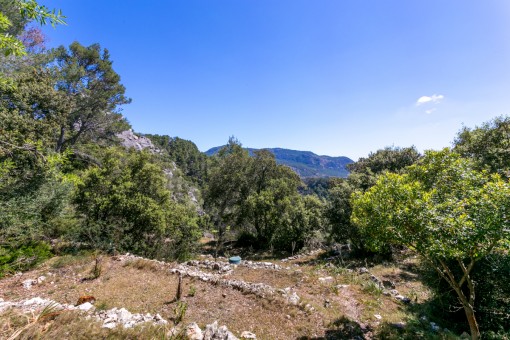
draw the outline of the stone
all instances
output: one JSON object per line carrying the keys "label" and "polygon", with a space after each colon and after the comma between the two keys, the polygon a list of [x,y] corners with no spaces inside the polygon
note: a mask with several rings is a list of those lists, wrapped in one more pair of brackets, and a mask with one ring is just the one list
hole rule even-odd
{"label": "stone", "polygon": [[401,295],[397,295],[394,297],[398,300],[402,301],[402,302],[407,304],[411,302],[411,299],[407,297]]}
{"label": "stone", "polygon": [[23,288],[24,287],[26,289],[31,289],[32,286],[37,284],[37,280],[29,279],[22,281]]}
{"label": "stone", "polygon": [[106,322],[101,326],[104,328],[112,329],[116,327],[117,325],[116,323],[112,321],[113,322],[107,322],[106,324]]}
{"label": "stone", "polygon": [[377,320],[381,320],[382,318],[382,316],[378,314],[374,314],[374,316]]}
{"label": "stone", "polygon": [[77,309],[84,311],[88,311],[94,308],[94,307],[90,302],[86,302],[76,307],[79,308]]}
{"label": "stone", "polygon": [[43,306],[41,305],[51,302],[48,300],[46,300],[39,297],[34,297],[34,298],[24,301],[23,304],[25,306],[29,306],[36,305]]}
{"label": "stone", "polygon": [[350,286],[347,284],[338,284],[340,285],[336,285],[335,288],[340,289],[346,288]]}
{"label": "stone", "polygon": [[360,269],[359,267],[359,272],[360,274],[369,273],[368,269],[365,267],[361,267]]}
{"label": "stone", "polygon": [[333,281],[333,277],[329,276],[327,277],[320,277],[318,280],[322,283]]}
{"label": "stone", "polygon": [[202,331],[196,323],[190,323],[186,328],[186,338],[190,340],[200,340],[204,339],[204,335],[203,335]]}
{"label": "stone", "polygon": [[240,339],[257,339],[256,335],[255,334],[248,331],[244,331],[245,332],[242,332],[240,337],[242,338]]}
{"label": "stone", "polygon": [[297,292],[293,292],[287,299],[290,304],[294,305],[298,305],[300,301],[300,297],[295,293]]}
{"label": "stone", "polygon": [[46,280],[46,277],[44,276],[39,276],[37,279],[37,283],[39,284]]}

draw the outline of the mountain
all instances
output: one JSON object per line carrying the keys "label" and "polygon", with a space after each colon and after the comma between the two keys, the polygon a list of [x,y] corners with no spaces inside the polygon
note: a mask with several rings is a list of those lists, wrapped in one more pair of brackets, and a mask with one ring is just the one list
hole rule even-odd
{"label": "mountain", "polygon": [[[292,169],[302,178],[319,177],[346,177],[349,173],[346,166],[354,161],[349,158],[343,156],[337,157],[325,156],[321,156],[309,151],[301,151],[278,148],[268,148],[275,156],[277,163],[289,166]],[[223,146],[213,147],[205,152],[209,157],[217,153]],[[245,148],[252,155],[257,149],[249,148]]]}

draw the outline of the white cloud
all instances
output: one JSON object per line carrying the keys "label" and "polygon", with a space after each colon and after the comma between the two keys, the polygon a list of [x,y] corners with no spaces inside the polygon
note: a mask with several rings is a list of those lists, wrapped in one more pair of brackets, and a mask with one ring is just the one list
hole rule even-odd
{"label": "white cloud", "polygon": [[442,95],[437,95],[435,94],[431,96],[423,96],[418,99],[416,103],[416,106],[419,106],[428,103],[437,103],[441,101],[445,97]]}
{"label": "white cloud", "polygon": [[435,108],[430,109],[425,111],[426,114],[430,114],[436,111],[438,109]]}

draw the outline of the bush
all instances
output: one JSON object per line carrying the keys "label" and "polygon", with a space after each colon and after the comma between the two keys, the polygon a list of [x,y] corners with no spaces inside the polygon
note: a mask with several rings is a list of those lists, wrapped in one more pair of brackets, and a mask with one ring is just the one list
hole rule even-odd
{"label": "bush", "polygon": [[152,156],[145,152],[130,151],[126,152],[112,148],[107,150],[101,168],[91,168],[84,173],[83,182],[78,185],[76,198],[77,210],[82,214],[84,226],[77,232],[78,241],[87,241],[95,247],[108,251],[132,252],[143,256],[184,259],[189,257],[195,249],[194,245],[199,236],[196,221],[197,217],[193,207],[173,200],[172,194],[168,188],[168,179],[159,166],[152,161]]}
{"label": "bush", "polygon": [[0,278],[7,274],[19,271],[25,271],[31,268],[37,264],[51,257],[52,255],[51,248],[47,243],[41,242],[31,242],[18,247],[14,247],[0,248]]}

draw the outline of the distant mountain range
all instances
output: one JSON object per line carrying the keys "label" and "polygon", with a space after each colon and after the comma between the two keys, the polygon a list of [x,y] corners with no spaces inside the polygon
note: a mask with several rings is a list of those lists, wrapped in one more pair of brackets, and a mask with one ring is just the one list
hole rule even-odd
{"label": "distant mountain range", "polygon": [[[349,173],[346,167],[349,164],[354,162],[350,158],[342,156],[338,157],[324,156],[320,156],[310,151],[301,151],[278,148],[268,148],[275,156],[277,163],[289,166],[292,169],[302,178],[321,177],[347,177]],[[209,157],[217,153],[223,146],[219,146],[210,149],[205,152]],[[245,148],[252,155],[257,149],[249,148]]]}

